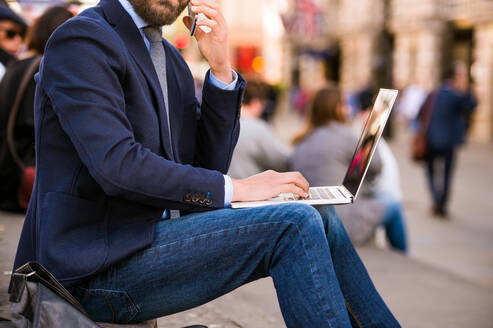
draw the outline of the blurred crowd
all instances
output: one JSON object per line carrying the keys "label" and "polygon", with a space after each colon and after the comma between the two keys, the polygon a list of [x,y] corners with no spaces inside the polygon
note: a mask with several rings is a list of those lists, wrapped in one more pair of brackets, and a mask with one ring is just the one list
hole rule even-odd
{"label": "blurred crowd", "polygon": [[[279,93],[271,86],[257,78],[249,80],[241,112],[241,132],[233,157],[229,173],[232,178],[244,178],[269,169],[279,171],[298,170],[305,176],[312,186],[339,185],[350,162],[361,131],[371,109],[378,89],[372,86],[366,86],[356,93],[345,96],[335,83],[328,83],[315,92],[306,92],[297,87],[290,90],[290,106],[305,123],[304,129],[297,134],[290,144],[284,144],[271,128],[270,121],[279,107]],[[26,168],[35,166],[34,127],[33,109],[35,89],[35,79],[46,43],[55,29],[73,15],[67,8],[58,6],[49,8],[29,26],[26,22],[6,5],[0,5],[0,182],[0,209],[14,211],[25,211],[26,204],[19,201],[22,184],[26,184]],[[409,85],[401,94],[391,117],[405,122],[413,133],[422,135],[426,141],[426,155],[422,160],[431,194],[433,214],[441,218],[447,218],[447,205],[457,147],[464,142],[471,114],[476,105],[470,90],[468,69],[463,63],[455,62],[447,72],[440,86],[429,94],[416,85]],[[390,120],[368,171],[360,196],[354,204],[336,207],[354,243],[359,244],[368,242],[379,227],[385,231],[389,245],[393,248],[405,253],[407,249],[405,215],[403,209],[398,165],[386,140],[392,137],[393,120]],[[197,85],[197,95],[200,99],[200,81]]]}
{"label": "blurred crowd", "polygon": [[[371,241],[377,229],[384,229],[390,248],[406,253],[408,246],[399,170],[396,160],[386,140],[393,138],[396,121],[405,126],[414,134],[423,136],[426,142],[426,154],[418,162],[423,166],[430,192],[431,206],[430,210],[436,218],[445,219],[449,218],[447,210],[456,150],[465,141],[469,122],[476,105],[474,97],[470,90],[468,69],[463,62],[454,62],[444,75],[443,80],[436,89],[429,93],[412,84],[401,93],[375,153],[357,200],[353,204],[335,207],[339,214],[354,244],[364,244]],[[349,167],[364,124],[372,107],[378,90],[369,86],[352,95],[344,95],[335,83],[329,82],[314,93],[304,92],[297,88],[293,88],[290,100],[290,107],[305,124],[304,128],[296,134],[290,144],[285,144],[276,135],[268,121],[262,118],[269,88],[265,83],[256,80],[248,82],[242,113],[240,135],[229,173],[234,178],[243,178],[270,169],[280,171],[299,170],[313,186],[339,186]]]}
{"label": "blurred crowd", "polygon": [[12,211],[25,211],[34,179],[35,152],[34,117],[33,111],[35,90],[35,82],[34,77],[38,70],[40,61],[46,44],[50,36],[58,26],[74,15],[67,8],[59,6],[49,8],[29,26],[25,21],[6,5],[0,4],[0,181],[0,209]]}
{"label": "blurred crowd", "polygon": [[[366,102],[367,95],[362,93],[358,100],[361,105],[357,115],[353,115],[345,101],[342,93],[336,85],[329,83],[312,95],[306,95],[306,107],[301,111],[294,104],[293,108],[305,122],[305,127],[295,136],[290,144],[284,144],[275,134],[268,122],[261,118],[268,88],[264,83],[256,81],[248,81],[242,112],[240,136],[237,146],[234,152],[229,174],[233,178],[243,178],[270,169],[280,171],[289,171],[293,170],[301,172],[312,186],[335,186],[340,185],[350,164],[361,132],[373,103],[373,94]],[[385,231],[390,247],[405,253],[407,249],[405,222],[401,201],[402,197],[399,184],[399,173],[395,159],[385,141],[381,140],[366,176],[365,182],[357,200],[353,205],[337,206],[337,210],[352,240],[357,244],[363,244],[371,240],[377,228],[382,227]]]}

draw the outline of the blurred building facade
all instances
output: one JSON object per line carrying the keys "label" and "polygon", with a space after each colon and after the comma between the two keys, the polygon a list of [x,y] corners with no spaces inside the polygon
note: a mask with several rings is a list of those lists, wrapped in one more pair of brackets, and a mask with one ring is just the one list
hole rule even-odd
{"label": "blurred building facade", "polygon": [[270,83],[275,84],[280,82],[283,78],[283,65],[285,57],[285,48],[283,44],[284,29],[279,14],[285,6],[286,0],[251,0],[247,1],[229,0],[220,0],[224,16],[227,21],[230,33],[229,34],[232,61],[236,69],[240,70],[244,75],[258,76]]}
{"label": "blurred building facade", "polygon": [[[371,85],[375,87],[394,87],[402,90],[409,85],[414,84],[430,90],[439,83],[444,69],[457,59],[463,60],[469,65],[475,93],[479,103],[472,127],[472,136],[477,140],[493,142],[493,0],[251,0],[247,1],[229,0],[216,0],[220,3],[230,31],[231,60],[235,68],[247,76],[258,77],[272,84],[281,84],[287,88],[297,86],[307,90],[315,90],[329,80],[334,80],[347,92],[355,92]],[[187,45],[181,50],[201,77],[207,68],[201,60],[193,39],[187,40],[187,32],[180,20],[164,30],[165,36],[176,45],[179,40]],[[40,12],[37,8],[60,2],[75,3],[70,0],[6,0],[10,5],[28,17]],[[99,0],[80,0],[79,11],[88,6],[96,4]]]}
{"label": "blurred building facade", "polygon": [[478,100],[478,106],[472,127],[472,135],[476,140],[493,141],[493,0],[393,0],[391,4],[391,16],[389,22],[389,26],[395,36],[394,59],[394,66],[393,73],[395,85],[400,88],[405,86],[415,81],[429,90],[440,81],[442,70],[454,60],[463,60],[470,66],[474,90]]}
{"label": "blurred building facade", "polygon": [[[287,33],[286,39],[291,48],[291,61],[288,65],[292,67],[298,67],[299,73],[292,82],[301,84],[312,79],[303,76],[306,72],[300,62],[299,49],[309,49],[313,50],[329,49],[333,56],[325,64],[332,67],[326,77],[338,81],[345,92],[355,92],[371,85],[378,87],[393,87],[402,89],[412,84],[418,85],[429,91],[440,82],[444,71],[454,60],[462,60],[469,65],[475,93],[479,103],[472,127],[472,136],[475,140],[493,141],[493,0],[488,0],[292,0],[289,9],[295,16],[300,4],[309,2],[323,10],[324,17],[319,34],[307,36],[302,29],[297,33]],[[334,72],[334,60],[338,70]]]}

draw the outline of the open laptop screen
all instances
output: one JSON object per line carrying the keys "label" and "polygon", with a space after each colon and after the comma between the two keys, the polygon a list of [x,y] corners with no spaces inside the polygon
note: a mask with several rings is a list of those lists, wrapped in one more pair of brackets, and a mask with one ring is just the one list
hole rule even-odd
{"label": "open laptop screen", "polygon": [[368,167],[384,128],[397,95],[397,90],[385,89],[380,89],[372,109],[366,122],[355,152],[353,156],[342,185],[356,198],[367,171]]}

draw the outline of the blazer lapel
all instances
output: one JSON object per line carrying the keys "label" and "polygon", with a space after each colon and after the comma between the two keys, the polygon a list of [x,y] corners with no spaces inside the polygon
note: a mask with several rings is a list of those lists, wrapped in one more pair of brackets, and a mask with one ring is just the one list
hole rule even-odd
{"label": "blazer lapel", "polygon": [[[173,160],[173,154],[171,147],[169,135],[167,118],[163,95],[155,68],[142,36],[129,15],[117,1],[107,0],[102,0],[100,4],[109,22],[114,26],[115,30],[122,39],[138,66],[145,76],[154,97],[154,103],[158,105],[156,109],[160,124],[160,137],[164,152],[168,158]],[[171,118],[172,115],[170,111],[170,126],[173,121]],[[170,100],[170,107],[173,108]],[[175,145],[173,149],[177,149]],[[170,70],[167,67],[167,72]]]}

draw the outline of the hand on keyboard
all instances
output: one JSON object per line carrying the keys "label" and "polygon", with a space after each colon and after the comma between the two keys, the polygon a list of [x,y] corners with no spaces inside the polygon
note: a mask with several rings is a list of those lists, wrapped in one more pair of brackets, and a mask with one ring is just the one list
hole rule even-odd
{"label": "hand on keyboard", "polygon": [[233,179],[233,197],[232,201],[256,201],[265,200],[279,195],[285,193],[291,193],[300,197],[304,198],[308,197],[309,182],[298,172],[292,172],[280,173],[270,170],[269,170],[245,179]]}
{"label": "hand on keyboard", "polygon": [[296,194],[290,193],[283,193],[273,199],[278,200],[276,199],[284,201],[292,200],[296,200],[305,199]]}

